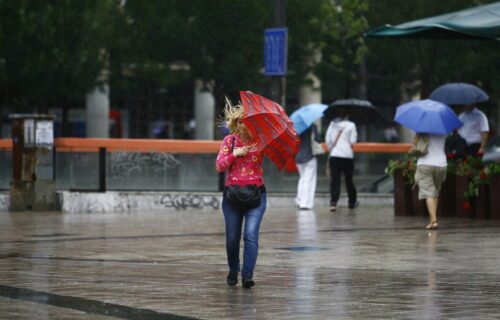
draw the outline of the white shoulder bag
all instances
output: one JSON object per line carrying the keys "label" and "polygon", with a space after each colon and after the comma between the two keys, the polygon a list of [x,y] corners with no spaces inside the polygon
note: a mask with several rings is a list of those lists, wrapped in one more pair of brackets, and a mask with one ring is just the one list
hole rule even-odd
{"label": "white shoulder bag", "polygon": [[324,154],[325,152],[321,143],[318,143],[315,139],[314,129],[311,132],[311,148],[313,156],[316,156]]}

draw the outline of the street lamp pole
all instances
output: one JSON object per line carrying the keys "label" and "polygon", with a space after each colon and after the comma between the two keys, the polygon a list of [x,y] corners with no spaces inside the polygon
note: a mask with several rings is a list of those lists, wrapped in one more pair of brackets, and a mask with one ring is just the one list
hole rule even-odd
{"label": "street lamp pole", "polygon": [[[285,109],[286,84],[286,80],[285,76],[280,75],[276,75],[271,77],[271,86],[270,84],[271,97],[273,101],[277,101]],[[274,17],[274,27],[285,27],[286,0],[275,0]]]}

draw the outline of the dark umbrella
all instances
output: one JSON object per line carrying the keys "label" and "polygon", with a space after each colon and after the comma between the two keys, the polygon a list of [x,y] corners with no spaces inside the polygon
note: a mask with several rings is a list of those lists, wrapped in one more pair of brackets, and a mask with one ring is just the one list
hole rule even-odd
{"label": "dark umbrella", "polygon": [[483,90],[476,86],[471,84],[465,83],[450,83],[441,86],[434,90],[429,97],[430,99],[444,103],[450,105],[467,105],[487,101],[490,97]]}
{"label": "dark umbrella", "polygon": [[332,119],[337,117],[341,115],[343,111],[349,112],[350,116],[350,120],[356,123],[361,124],[373,123],[374,122],[380,120],[380,115],[376,107],[372,105],[369,101],[357,99],[341,99],[333,102],[324,112],[325,117]]}

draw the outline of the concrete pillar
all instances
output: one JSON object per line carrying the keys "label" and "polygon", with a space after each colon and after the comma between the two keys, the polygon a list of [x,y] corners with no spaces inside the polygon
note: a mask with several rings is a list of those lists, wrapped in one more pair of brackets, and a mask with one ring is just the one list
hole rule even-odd
{"label": "concrete pillar", "polygon": [[[299,107],[314,103],[322,103],[322,98],[321,81],[313,72],[309,72],[305,77],[309,83],[302,85],[299,90]],[[320,50],[315,50],[314,54],[311,58],[309,63],[312,66],[320,62],[322,57]],[[322,129],[322,123],[320,118],[315,123],[318,129],[320,133]]]}
{"label": "concrete pillar", "polygon": [[194,110],[196,126],[195,129],[195,140],[214,140],[214,134],[215,100],[212,91],[213,85],[205,83],[198,79],[195,83],[195,89]]}
{"label": "concrete pillar", "polygon": [[[405,103],[411,101],[416,101],[421,99],[421,94],[419,91],[412,96],[408,95],[407,92],[412,90],[407,90],[404,88],[409,88],[419,86],[420,84],[420,80],[417,80],[412,83],[408,83],[404,84],[403,85],[401,89],[402,94],[401,95],[401,103]],[[411,143],[415,133],[413,130],[406,128],[407,127],[401,125],[398,133],[399,137],[399,141],[403,143]]]}
{"label": "concrete pillar", "polygon": [[305,84],[300,87],[299,94],[299,100],[300,106],[302,106],[314,103],[321,103],[322,96],[321,87],[321,80],[314,74],[311,72],[307,74],[306,78],[312,82],[311,84]]}
{"label": "concrete pillar", "polygon": [[110,108],[109,93],[109,86],[106,84],[100,88],[96,88],[86,96],[86,135],[90,138],[109,138],[109,112]]}
{"label": "concrete pillar", "polygon": [[[300,106],[302,106],[313,103],[321,103],[322,99],[321,81],[313,72],[309,72],[306,76],[306,80],[310,82],[301,86],[299,90],[299,100]],[[321,62],[322,56],[320,49],[315,50],[313,56],[310,58],[309,63],[310,66],[313,66]]]}

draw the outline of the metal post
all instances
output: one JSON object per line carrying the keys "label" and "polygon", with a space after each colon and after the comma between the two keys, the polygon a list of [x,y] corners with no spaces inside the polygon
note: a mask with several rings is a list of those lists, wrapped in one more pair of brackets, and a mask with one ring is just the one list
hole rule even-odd
{"label": "metal post", "polygon": [[100,148],[99,149],[99,192],[106,192],[106,148],[102,147]]}
{"label": "metal post", "polygon": [[[270,87],[271,99],[277,102],[284,108],[286,108],[285,103],[286,105],[286,82],[284,76],[271,76],[271,83]],[[274,17],[274,27],[285,27],[286,9],[286,0],[275,0]]]}

